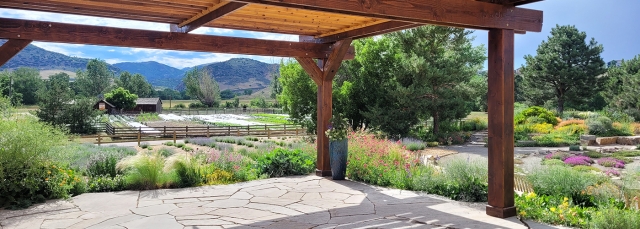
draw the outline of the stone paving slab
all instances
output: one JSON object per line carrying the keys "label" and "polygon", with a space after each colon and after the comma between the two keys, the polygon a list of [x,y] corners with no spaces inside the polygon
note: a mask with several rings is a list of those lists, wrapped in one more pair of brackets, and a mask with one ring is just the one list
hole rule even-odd
{"label": "stone paving slab", "polygon": [[[500,219],[490,217],[480,208],[438,197],[416,192],[378,187],[351,181],[335,181],[314,176],[296,176],[261,180],[236,184],[167,190],[131,191],[104,193],[89,193],[74,197],[68,200],[55,200],[26,209],[14,211],[0,209],[0,229],[29,228],[143,228],[191,229],[222,228],[309,228],[320,229],[351,228],[485,228],[489,229],[502,228],[527,228],[516,218]],[[532,228],[554,228],[546,226],[529,222]]]}

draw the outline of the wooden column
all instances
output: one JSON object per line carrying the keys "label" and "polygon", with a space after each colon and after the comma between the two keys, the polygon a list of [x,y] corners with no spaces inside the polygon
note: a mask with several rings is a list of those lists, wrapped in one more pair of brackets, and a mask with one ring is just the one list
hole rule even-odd
{"label": "wooden column", "polygon": [[512,217],[516,215],[516,209],[514,205],[514,30],[493,29],[489,31],[488,82],[488,114],[489,118],[488,149],[489,171],[488,204],[486,208],[486,213],[491,216],[502,218]]}
{"label": "wooden column", "polygon": [[317,63],[311,58],[295,58],[310,76],[318,87],[317,94],[317,163],[316,176],[331,176],[331,172],[329,154],[329,140],[325,134],[332,116],[332,81],[339,68],[342,61],[350,46],[352,39],[345,39],[335,43],[332,52],[327,59],[320,59]]}
{"label": "wooden column", "polygon": [[0,67],[10,60],[10,59],[16,55],[29,44],[33,41],[30,40],[12,39],[8,39],[1,47],[0,45]]}

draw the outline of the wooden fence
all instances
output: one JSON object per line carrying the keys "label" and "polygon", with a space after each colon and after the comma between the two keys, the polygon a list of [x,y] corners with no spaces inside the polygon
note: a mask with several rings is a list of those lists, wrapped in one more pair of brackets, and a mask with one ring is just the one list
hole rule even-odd
{"label": "wooden fence", "polygon": [[[133,142],[161,140],[171,140],[194,137],[240,136],[271,137],[290,136],[300,136],[307,135],[306,130],[299,125],[257,125],[235,126],[205,126],[191,127],[187,126],[181,127],[116,127],[108,123],[104,125],[106,135],[91,135],[81,137],[83,138],[95,138],[95,143],[100,144],[104,143],[125,142]],[[106,138],[110,138],[110,141],[106,141]]]}
{"label": "wooden fence", "polygon": [[199,115],[222,114],[262,114],[260,113],[269,114],[284,114],[283,110],[278,108],[204,108],[200,109],[182,108],[164,108],[162,113],[170,114],[168,113],[179,115]]}

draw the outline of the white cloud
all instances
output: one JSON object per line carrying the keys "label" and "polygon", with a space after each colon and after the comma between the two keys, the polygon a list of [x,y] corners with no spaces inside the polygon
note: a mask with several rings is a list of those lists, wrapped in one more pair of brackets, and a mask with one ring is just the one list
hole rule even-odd
{"label": "white cloud", "polygon": [[85,45],[71,44],[58,43],[44,42],[33,42],[32,44],[49,51],[60,53],[61,53],[68,56],[89,58],[90,56],[83,53],[84,52],[72,50]]}
{"label": "white cloud", "polygon": [[128,61],[124,60],[118,58],[108,58],[104,60],[106,62],[110,64],[114,64],[123,62],[127,62]]}
{"label": "white cloud", "polygon": [[110,50],[106,50],[109,52],[115,52],[115,49],[108,49]]}

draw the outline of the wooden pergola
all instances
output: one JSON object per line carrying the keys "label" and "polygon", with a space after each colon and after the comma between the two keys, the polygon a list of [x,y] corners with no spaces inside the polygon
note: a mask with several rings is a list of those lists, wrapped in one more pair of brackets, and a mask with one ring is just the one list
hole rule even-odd
{"label": "wooden pergola", "polygon": [[[191,51],[288,57],[293,57],[299,62],[317,85],[317,176],[327,176],[331,174],[329,163],[328,140],[324,134],[332,113],[332,81],[342,61],[353,58],[355,53],[350,44],[355,39],[383,34],[428,24],[484,30],[489,30],[488,102],[489,106],[489,201],[486,210],[488,215],[504,218],[515,215],[513,167],[514,142],[513,129],[514,83],[514,33],[541,32],[544,12],[517,7],[540,0],[198,0],[1,0],[0,7],[8,8],[164,23],[170,24],[169,31],[165,32],[72,24],[5,18],[0,18],[0,39],[9,39],[0,49],[0,67],[32,41],[52,42]],[[196,35],[188,33],[200,27],[209,27],[299,35],[299,42],[279,41],[207,35]]]}

